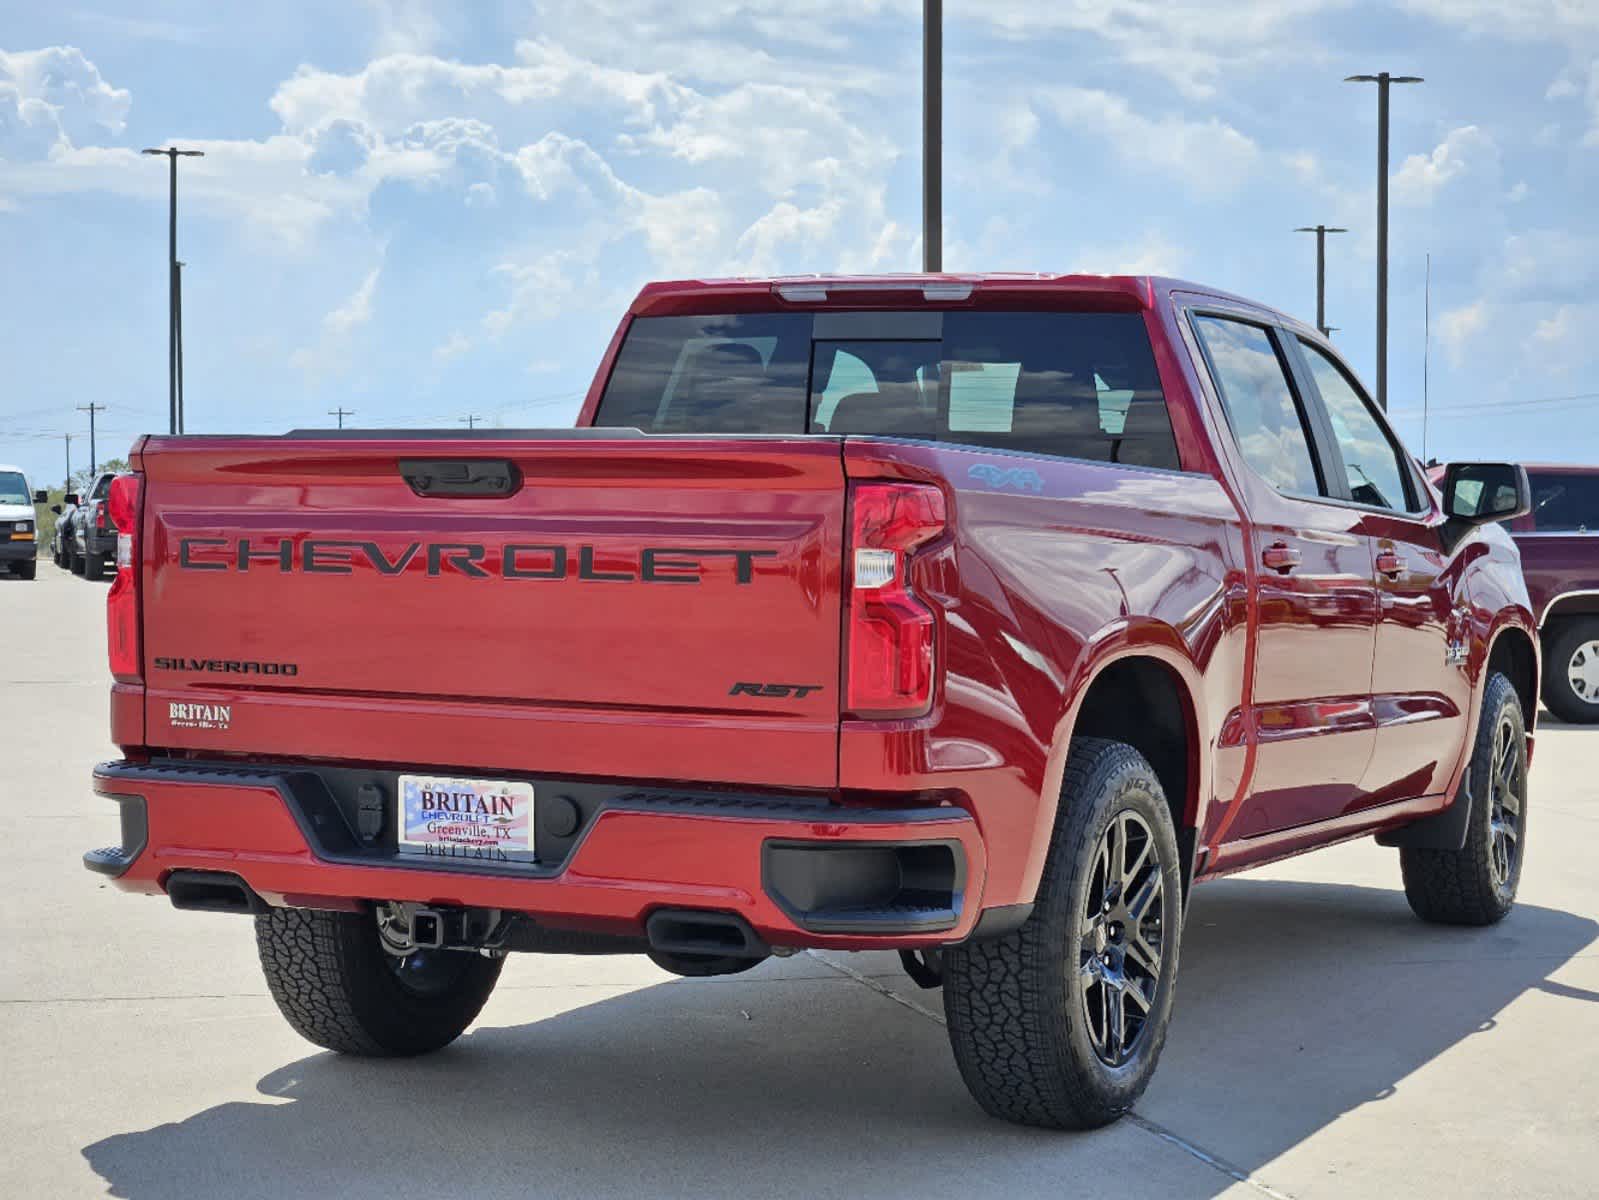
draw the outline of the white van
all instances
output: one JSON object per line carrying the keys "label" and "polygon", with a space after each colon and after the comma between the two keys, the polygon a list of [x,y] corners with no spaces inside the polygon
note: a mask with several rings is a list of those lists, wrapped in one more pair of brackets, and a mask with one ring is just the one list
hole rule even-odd
{"label": "white van", "polygon": [[36,518],[34,504],[44,502],[45,492],[33,492],[21,468],[0,464],[0,568],[24,579],[34,579],[37,567]]}

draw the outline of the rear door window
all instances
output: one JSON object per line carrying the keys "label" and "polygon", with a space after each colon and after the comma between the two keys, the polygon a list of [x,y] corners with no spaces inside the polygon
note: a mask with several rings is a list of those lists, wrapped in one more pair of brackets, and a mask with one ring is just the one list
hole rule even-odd
{"label": "rear door window", "polygon": [[799,433],[893,436],[1172,469],[1181,467],[1176,444],[1143,318],[1136,313],[1014,313],[942,312],[934,338],[813,338],[809,313],[634,319],[595,418],[598,426],[630,426],[657,433]]}
{"label": "rear door window", "polygon": [[1199,315],[1192,321],[1202,344],[1235,441],[1247,463],[1271,485],[1284,493],[1310,497],[1327,494],[1313,454],[1307,419],[1289,383],[1286,368],[1268,331],[1261,326],[1227,318]]}
{"label": "rear door window", "polygon": [[1539,532],[1582,532],[1599,531],[1599,474],[1529,471],[1529,481],[1531,486],[1534,529]]}

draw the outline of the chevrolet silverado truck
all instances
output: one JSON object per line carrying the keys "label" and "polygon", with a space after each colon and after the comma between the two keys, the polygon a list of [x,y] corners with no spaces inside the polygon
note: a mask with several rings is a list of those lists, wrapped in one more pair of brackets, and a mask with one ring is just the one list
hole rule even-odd
{"label": "chevrolet silverado truck", "polygon": [[1527,474],[1511,463],[1453,464],[1437,494],[1332,346],[1309,327],[1270,309],[1190,283],[1124,276],[940,275],[675,282],[645,286],[616,330],[573,431],[356,431],[141,439],[107,501],[120,540],[108,608],[112,735],[124,756],[95,770],[94,789],[120,807],[121,838],[85,861],[127,891],[164,894],[176,908],[250,913],[270,993],[291,1025],[316,1045],[355,1055],[436,1051],[463,1032],[488,998],[507,953],[643,953],[680,975],[728,974],[801,949],[899,951],[917,982],[941,986],[955,1062],[981,1107],[1012,1121],[1064,1129],[1103,1125],[1129,1109],[1151,1078],[1172,1014],[1185,903],[1194,883],[1363,835],[1395,847],[1408,903],[1426,921],[1483,926],[1510,911],[1522,869],[1540,648],[1515,547],[1497,522],[1527,509]]}

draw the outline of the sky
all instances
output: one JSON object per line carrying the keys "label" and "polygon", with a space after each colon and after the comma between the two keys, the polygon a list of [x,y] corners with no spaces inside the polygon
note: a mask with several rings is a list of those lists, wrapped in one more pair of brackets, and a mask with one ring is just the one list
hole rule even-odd
{"label": "sky", "polygon": [[[352,424],[567,426],[628,300],[647,279],[919,268],[920,4],[915,0],[529,0],[239,4],[0,0],[0,460],[22,464],[41,486],[61,479],[68,432],[75,469],[88,465],[86,404],[98,404],[98,458],[124,454],[135,435],[166,428],[166,163],[138,151],[175,142],[206,153],[180,167],[187,426],[190,432],[270,432],[333,423],[340,406]],[[1376,93],[1343,76],[1384,70],[1427,77],[1392,94],[1390,404],[1399,432],[1421,453],[1424,356],[1428,374],[1428,456],[1599,461],[1599,0],[946,0],[945,263],[947,269],[1169,273],[1239,293],[1314,321],[1314,238],[1293,228],[1325,222],[1351,231],[1329,238],[1327,304],[1335,339],[1368,385],[1374,377]],[[1431,336],[1424,336],[1426,255],[1431,255]]]}

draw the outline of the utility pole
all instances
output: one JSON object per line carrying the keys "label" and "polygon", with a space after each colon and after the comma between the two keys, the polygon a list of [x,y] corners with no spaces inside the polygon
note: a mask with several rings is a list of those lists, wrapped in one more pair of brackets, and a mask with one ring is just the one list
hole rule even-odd
{"label": "utility pole", "polygon": [[923,0],[924,27],[923,44],[923,134],[922,189],[923,221],[923,271],[929,273],[942,272],[941,178],[942,174],[942,0]]}
{"label": "utility pole", "polygon": [[95,416],[98,411],[104,411],[106,407],[92,402],[86,406],[78,406],[78,411],[85,411],[89,414],[90,440],[90,454],[91,458],[90,469],[91,475],[96,472],[98,463],[95,445]]}
{"label": "utility pole", "polygon": [[344,417],[350,415],[354,415],[355,410],[345,410],[341,406],[333,410],[329,410],[329,415],[336,415],[338,422],[338,428],[342,430]]}
{"label": "utility pole", "polygon": [[1374,75],[1368,74],[1346,77],[1346,82],[1372,82],[1378,84],[1377,270],[1376,331],[1376,397],[1379,408],[1387,409],[1388,194],[1389,156],[1389,90],[1392,83],[1408,84],[1425,82],[1420,76],[1396,76],[1382,72]]}
{"label": "utility pole", "polygon": [[1345,228],[1319,224],[1313,227],[1298,227],[1295,232],[1312,232],[1316,234],[1317,255],[1316,260],[1316,326],[1324,337],[1330,337],[1330,330],[1326,323],[1325,308],[1325,243],[1327,233],[1348,232]]}
{"label": "utility pole", "polygon": [[142,152],[147,155],[163,155],[169,157],[170,173],[169,200],[169,432],[176,434],[181,432],[180,393],[179,389],[181,324],[179,269],[176,238],[177,220],[177,161],[179,157],[202,157],[204,152],[169,147],[164,149],[146,148]]}
{"label": "utility pole", "polygon": [[482,419],[480,415],[470,414],[460,419],[461,422],[467,425],[469,431],[474,429],[476,420]]}
{"label": "utility pole", "polygon": [[66,478],[64,486],[64,490],[71,491],[71,475],[72,473],[70,451],[70,444],[73,436],[70,432],[63,435],[65,442],[66,468]]}

